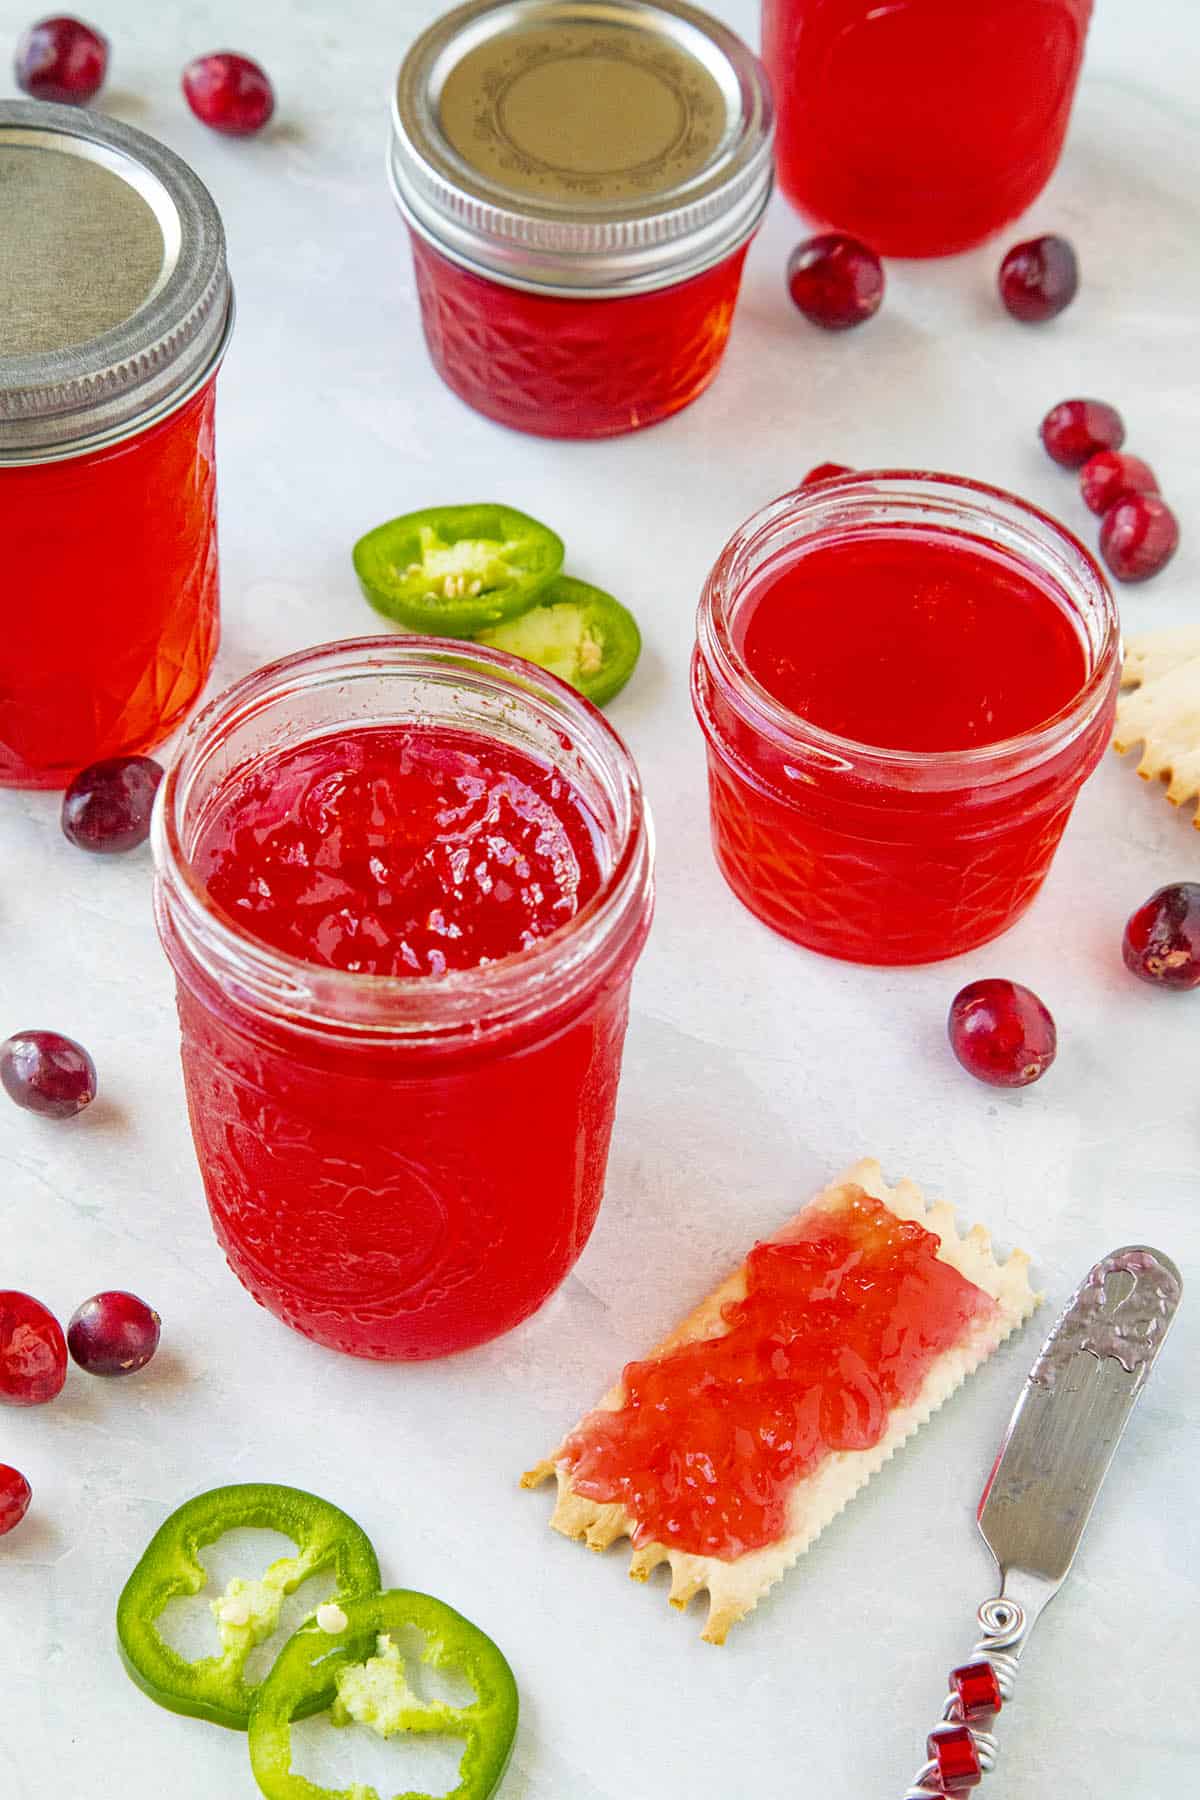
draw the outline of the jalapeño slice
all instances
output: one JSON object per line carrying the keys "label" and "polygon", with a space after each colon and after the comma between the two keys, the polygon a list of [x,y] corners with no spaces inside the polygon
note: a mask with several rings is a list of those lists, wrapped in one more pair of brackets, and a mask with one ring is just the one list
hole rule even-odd
{"label": "jalape\u00f1o slice", "polygon": [[[407,1733],[436,1734],[461,1740],[464,1745],[458,1782],[444,1800],[488,1800],[498,1786],[508,1765],[518,1720],[518,1693],[512,1671],[498,1647],[477,1627],[447,1605],[427,1595],[401,1589],[345,1601],[331,1622],[335,1630],[311,1620],[288,1640],[258,1692],[248,1728],[252,1771],[266,1800],[380,1800],[376,1789],[356,1786],[349,1792],[317,1786],[292,1770],[291,1720],[328,1710],[333,1726],[364,1725],[386,1739]],[[419,1661],[465,1678],[475,1694],[467,1706],[423,1699],[409,1680],[405,1657],[393,1636],[413,1626],[425,1638]],[[418,1792],[406,1790],[402,1800],[427,1800]]]}
{"label": "jalape\u00f1o slice", "polygon": [[[338,1600],[379,1590],[380,1576],[375,1551],[362,1529],[342,1510],[304,1491],[273,1484],[243,1484],[211,1490],[185,1503],[164,1521],[129,1578],[117,1604],[118,1644],[127,1672],[149,1697],[168,1709],[237,1729],[246,1729],[257,1686],[246,1682],[244,1670],[252,1650],[276,1630],[284,1598],[311,1575],[329,1569],[335,1576]],[[158,1633],[157,1621],[172,1597],[201,1593],[209,1579],[197,1553],[233,1529],[249,1527],[277,1531],[293,1539],[298,1554],[277,1560],[259,1577],[233,1579],[212,1606],[222,1646],[220,1654],[192,1661],[175,1652]]]}
{"label": "jalape\u00f1o slice", "polygon": [[354,566],[364,594],[374,609],[410,630],[432,635],[465,638],[526,610],[563,565],[563,542],[544,525],[520,512],[499,505],[481,504],[435,508],[404,515],[382,524],[358,540],[353,551]]}
{"label": "jalape\u00f1o slice", "polygon": [[475,640],[521,656],[565,680],[600,707],[613,698],[630,678],[640,655],[641,639],[637,624],[628,609],[608,593],[576,579],[560,575],[544,588],[532,607],[517,617],[477,632]]}

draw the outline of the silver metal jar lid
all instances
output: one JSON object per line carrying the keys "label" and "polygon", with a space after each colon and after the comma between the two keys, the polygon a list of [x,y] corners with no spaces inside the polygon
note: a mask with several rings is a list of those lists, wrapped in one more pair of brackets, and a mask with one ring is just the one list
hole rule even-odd
{"label": "silver metal jar lid", "polygon": [[677,0],[474,0],[443,17],[416,41],[400,69],[393,106],[388,175],[398,204],[413,228],[452,260],[511,286],[569,294],[623,294],[670,285],[716,264],[750,238],[772,190],[773,106],[764,70],[744,43],[715,19]]}
{"label": "silver metal jar lid", "polygon": [[0,466],[56,460],[122,440],[175,409],[208,378],[222,356],[232,325],[232,300],[222,224],[208,190],[186,164],[151,137],[111,118],[76,108],[29,101],[0,101]]}

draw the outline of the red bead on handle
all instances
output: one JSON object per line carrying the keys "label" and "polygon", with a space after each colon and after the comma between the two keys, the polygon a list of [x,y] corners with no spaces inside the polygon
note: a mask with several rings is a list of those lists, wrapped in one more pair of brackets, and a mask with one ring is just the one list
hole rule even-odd
{"label": "red bead on handle", "polygon": [[1000,1712],[1003,1702],[997,1674],[989,1661],[981,1660],[953,1669],[950,1679],[951,1688],[957,1695],[963,1720],[972,1721]]}
{"label": "red bead on handle", "polygon": [[942,1787],[947,1795],[962,1794],[982,1781],[982,1769],[978,1751],[972,1732],[965,1724],[951,1724],[939,1728],[930,1735],[927,1742],[927,1754],[936,1764]]}

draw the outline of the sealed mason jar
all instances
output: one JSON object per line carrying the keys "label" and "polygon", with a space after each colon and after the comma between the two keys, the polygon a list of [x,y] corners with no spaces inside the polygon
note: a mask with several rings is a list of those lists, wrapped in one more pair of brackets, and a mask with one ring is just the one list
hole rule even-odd
{"label": "sealed mason jar", "polygon": [[[824,954],[864,963],[918,964],[970,950],[1006,930],[1033,900],[1046,875],[1081,785],[1097,766],[1110,740],[1120,676],[1119,621],[1106,580],[1089,552],[1057,522],[1024,501],[972,481],[940,475],[885,472],[841,477],[783,496],[746,523],[722,551],[701,597],[692,681],[694,706],[707,743],[713,847],[725,880],[748,908],[779,933]],[[891,556],[897,581],[915,591],[934,610],[918,657],[905,615],[884,636],[864,633],[855,564],[875,581]],[[780,587],[794,635],[772,652],[754,621],[766,595],[817,551],[824,556],[816,611],[798,612],[798,591]],[[886,740],[865,742],[823,726],[778,696],[810,693],[809,713],[823,713],[821,679],[865,700],[861,712]],[[915,741],[946,706],[978,719],[977,740],[964,748],[891,748],[889,716],[916,720]],[[982,615],[992,618],[988,667],[972,668]],[[1038,722],[992,741],[988,733],[1025,708]]]}
{"label": "sealed mason jar", "polygon": [[696,398],[716,375],[731,325],[746,252],[772,187],[772,103],[761,64],[737,37],[705,14],[677,0],[475,0],[440,19],[415,42],[400,70],[394,101],[388,176],[409,228],[425,336],[433,364],[450,387],[477,411],[516,429],[553,437],[592,438],[627,432],[667,417]]}
{"label": "sealed mason jar", "polygon": [[[390,637],[329,644],[270,665],[230,688],[191,723],[161,789],[153,828],[159,932],[176,973],[184,1071],[193,1136],[217,1236],[237,1277],[276,1317],[327,1346],[367,1358],[412,1360],[454,1352],[505,1332],[538,1308],[571,1269],[590,1235],[602,1197],[634,967],[649,926],[652,906],[651,831],[634,762],[603,716],[557,679],[499,651],[440,640]],[[346,771],[376,732],[416,726],[504,757],[518,752],[546,770],[552,793],[580,798],[591,821],[599,884],[568,922],[516,952],[469,967],[396,976],[319,963],[258,936],[259,874],[235,906],[219,903],[205,857],[213,825],[258,784],[279,803],[286,847],[264,878],[279,891],[294,881],[296,920],[350,870],[351,846],[366,841],[374,871],[402,848],[413,817],[389,783],[411,753],[402,744],[369,791],[371,822],[352,817]],[[462,799],[438,803],[449,834],[417,855],[455,860],[454,881],[484,894],[506,871],[484,871],[460,831]],[[379,932],[379,910],[321,915],[320,935]],[[437,916],[444,943],[466,926],[467,900],[458,889]],[[337,827],[317,855],[295,829],[313,821]],[[277,759],[301,753],[309,773],[293,793]],[[257,854],[268,832],[252,825],[231,854]]]}
{"label": "sealed mason jar", "polygon": [[206,188],[179,157],[140,131],[94,112],[37,102],[0,101],[0,542],[3,546],[4,631],[0,639],[0,786],[60,787],[95,759],[150,749],[174,729],[198,695],[211,665],[219,635],[213,385],[232,327],[232,300],[221,221]]}
{"label": "sealed mason jar", "polygon": [[763,56],[772,81],[778,112],[777,164],[780,183],[791,202],[818,221],[866,240],[881,255],[932,256],[964,250],[991,235],[1030,206],[1055,171],[1069,121],[1092,9],[1090,0],[898,0],[763,0]]}

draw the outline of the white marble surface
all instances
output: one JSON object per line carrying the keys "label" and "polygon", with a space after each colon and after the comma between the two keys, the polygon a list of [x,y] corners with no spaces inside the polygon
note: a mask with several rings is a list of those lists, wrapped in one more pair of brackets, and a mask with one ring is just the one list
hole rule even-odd
{"label": "white marble surface", "polygon": [[[64,843],[52,797],[0,794],[0,1032],[40,1024],[78,1035],[98,1059],[104,1099],[70,1127],[0,1107],[0,1283],[36,1291],[63,1316],[98,1287],[129,1286],[161,1309],[165,1348],[145,1376],[122,1385],[73,1374],[55,1406],[0,1415],[0,1455],[32,1478],[36,1511],[0,1548],[0,1793],[18,1800],[231,1800],[254,1793],[242,1738],[158,1711],[126,1682],[113,1648],[113,1601],[164,1512],[201,1487],[245,1478],[288,1480],[335,1497],[372,1532],[390,1582],[428,1588],[468,1611],[503,1644],[520,1676],[525,1710],[507,1800],[668,1800],[903,1792],[992,1576],[971,1509],[1037,1336],[1009,1345],[870,1488],[723,1653],[607,1560],[550,1536],[545,1497],[519,1494],[514,1478],[641,1347],[824,1178],[867,1151],[1033,1250],[1041,1283],[1056,1303],[1097,1255],[1129,1239],[1159,1243],[1194,1280],[1199,1257],[1196,1056],[1200,1001],[1153,994],[1121,969],[1123,919],[1154,886],[1200,870],[1200,834],[1111,757],[1084,795],[1043,898],[1009,937],[954,966],[875,972],[818,960],[768,935],[725,892],[707,850],[702,754],[685,687],[693,609],[703,573],[731,527],[819,459],[954,468],[1011,486],[1085,524],[1071,481],[1041,456],[1034,428],[1049,403],[1090,391],[1116,400],[1184,519],[1185,549],[1161,581],[1121,595],[1127,630],[1187,618],[1200,576],[1200,459],[1196,458],[1200,25],[1188,0],[1102,0],[1067,157],[1028,225],[1066,230],[1079,246],[1085,285],[1072,312],[1044,332],[1015,327],[993,301],[997,246],[944,264],[892,267],[886,310],[861,334],[822,337],[791,312],[780,271],[799,226],[778,200],[753,253],[726,367],[713,392],[668,426],[612,444],[556,445],[510,436],[462,408],[426,365],[404,240],[383,184],[382,157],[388,75],[433,4],[95,0],[115,48],[110,109],[161,136],[199,168],[226,217],[241,313],[220,396],[225,629],[219,681],[288,650],[369,627],[347,558],[355,535],[392,511],[456,498],[502,497],[557,524],[576,570],[628,598],[648,644],[638,679],[612,710],[638,755],[659,822],[659,916],[639,974],[606,1210],[578,1271],[542,1315],[507,1341],[439,1367],[360,1367],[294,1338],[241,1293],[211,1240],[185,1122],[170,985],[150,921],[148,860],[90,861]],[[1071,1582],[1042,1626],[1004,1735],[994,1799],[1155,1800],[1196,1788],[1200,1742],[1186,1683],[1196,1645],[1199,1295],[1193,1294],[1127,1438]],[[947,1054],[942,1021],[956,987],[978,974],[1014,975],[1039,989],[1059,1019],[1061,1055],[1042,1085],[1010,1097],[972,1083]],[[279,123],[258,143],[218,140],[187,114],[176,85],[186,57],[226,43],[261,57],[279,85]],[[395,1748],[363,1760],[388,1793],[408,1785]],[[0,0],[0,67],[30,8]],[[725,0],[719,10],[755,38],[750,0]]]}

